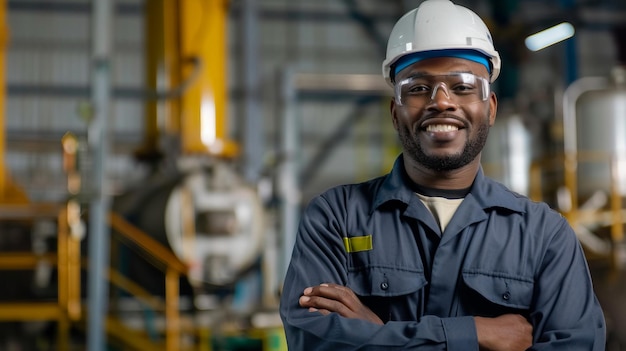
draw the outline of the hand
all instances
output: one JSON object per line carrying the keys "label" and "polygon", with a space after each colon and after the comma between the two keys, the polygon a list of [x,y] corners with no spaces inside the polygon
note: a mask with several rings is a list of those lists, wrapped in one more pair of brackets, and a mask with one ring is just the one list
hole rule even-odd
{"label": "hand", "polygon": [[364,306],[354,292],[349,288],[335,284],[321,284],[321,285],[306,288],[299,300],[300,306],[307,308],[312,312],[316,311],[326,315],[335,312],[344,317],[349,318],[361,319],[367,321],[380,325],[384,324],[378,316],[366,306]]}
{"label": "hand", "polygon": [[514,314],[507,314],[494,318],[478,317],[474,317],[480,350],[498,351],[502,350],[511,351],[522,351],[532,347],[532,326],[523,316]]}

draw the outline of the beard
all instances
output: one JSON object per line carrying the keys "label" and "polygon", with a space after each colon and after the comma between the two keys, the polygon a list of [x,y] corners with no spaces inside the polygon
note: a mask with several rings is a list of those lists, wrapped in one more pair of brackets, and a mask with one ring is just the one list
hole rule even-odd
{"label": "beard", "polygon": [[490,127],[488,123],[486,118],[485,121],[479,125],[475,136],[468,139],[460,153],[442,156],[432,156],[425,153],[418,137],[412,133],[408,126],[404,125],[399,128],[398,133],[399,139],[403,147],[404,151],[411,158],[428,169],[439,172],[452,171],[460,168],[472,162],[481,152],[486,142],[489,132]]}

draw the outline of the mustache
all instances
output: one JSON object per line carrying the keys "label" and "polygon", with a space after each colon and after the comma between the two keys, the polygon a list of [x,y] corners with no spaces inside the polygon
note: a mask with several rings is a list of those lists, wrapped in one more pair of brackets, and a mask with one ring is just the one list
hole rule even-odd
{"label": "mustache", "polygon": [[442,112],[429,112],[431,113],[426,113],[418,120],[416,126],[420,126],[427,121],[431,119],[439,118],[444,119],[453,119],[461,123],[465,128],[469,128],[469,123],[467,119],[458,116],[452,113],[446,112],[440,113]]}

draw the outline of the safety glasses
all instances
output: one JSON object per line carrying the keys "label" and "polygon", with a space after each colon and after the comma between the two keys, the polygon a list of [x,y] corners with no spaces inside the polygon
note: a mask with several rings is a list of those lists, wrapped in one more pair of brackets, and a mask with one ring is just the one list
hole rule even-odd
{"label": "safety glasses", "polygon": [[470,73],[452,73],[444,75],[418,75],[410,77],[396,83],[395,88],[395,95],[396,103],[401,106],[416,107],[422,107],[436,98],[438,93],[443,93],[446,98],[456,104],[462,105],[487,100],[490,92],[490,88],[488,80]]}

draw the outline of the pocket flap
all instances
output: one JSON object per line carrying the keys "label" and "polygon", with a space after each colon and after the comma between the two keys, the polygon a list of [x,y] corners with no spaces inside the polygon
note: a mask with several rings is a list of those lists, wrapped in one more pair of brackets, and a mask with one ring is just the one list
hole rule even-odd
{"label": "pocket flap", "polygon": [[519,309],[529,309],[532,299],[534,285],[532,280],[526,278],[497,273],[467,272],[463,272],[463,279],[466,285],[493,303]]}
{"label": "pocket flap", "polygon": [[422,271],[414,270],[405,270],[396,268],[378,267],[361,267],[350,269],[348,273],[348,285],[357,295],[364,296],[398,296],[413,293],[423,288],[427,283]]}

